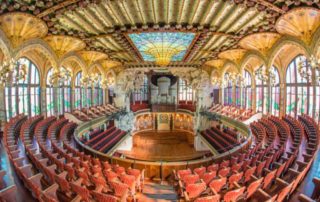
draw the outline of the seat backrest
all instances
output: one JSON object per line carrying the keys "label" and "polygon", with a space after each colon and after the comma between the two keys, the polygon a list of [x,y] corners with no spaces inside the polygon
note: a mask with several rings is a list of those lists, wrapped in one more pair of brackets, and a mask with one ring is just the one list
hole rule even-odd
{"label": "seat backrest", "polygon": [[114,190],[114,195],[118,197],[122,197],[124,194],[128,193],[128,187],[129,189],[128,185],[120,182],[113,181],[111,182],[110,183],[111,186]]}
{"label": "seat backrest", "polygon": [[285,187],[280,191],[276,200],[278,201],[276,202],[281,202],[285,200],[286,198],[287,196],[288,198],[291,189],[293,185],[294,181],[293,180],[290,184]]}
{"label": "seat backrest", "polygon": [[196,199],[195,202],[220,202],[220,200],[221,196],[219,194],[215,194],[217,195],[203,197],[199,198]]}
{"label": "seat backrest", "polygon": [[207,169],[208,172],[214,171],[218,171],[219,167],[219,165],[217,164],[213,164],[207,167]]}
{"label": "seat backrest", "polygon": [[117,202],[117,198],[114,196],[107,194],[100,193],[95,191],[92,191],[91,193],[94,199],[96,199],[96,201],[101,202]]}
{"label": "seat backrest", "polygon": [[225,176],[229,175],[230,171],[230,167],[227,167],[220,169],[218,173],[218,175],[222,177],[227,177]]}
{"label": "seat backrest", "polygon": [[71,190],[81,197],[82,201],[89,202],[90,200],[90,194],[89,190],[85,187],[83,187],[73,183],[70,183],[71,187]]}
{"label": "seat backrest", "polygon": [[70,191],[71,190],[70,187],[69,182],[58,175],[55,174],[54,178],[55,178],[56,183],[59,185],[60,191],[65,193]]}
{"label": "seat backrest", "polygon": [[256,166],[255,166],[253,167],[252,167],[248,169],[245,171],[244,182],[246,182],[250,181],[251,177],[255,172],[256,170]]}
{"label": "seat backrest", "polygon": [[244,192],[246,187],[241,187],[241,188],[229,191],[224,195],[224,202],[234,202],[238,200]]}
{"label": "seat backrest", "polygon": [[217,193],[221,191],[219,190],[223,189],[221,188],[226,185],[227,179],[228,178],[225,177],[221,178],[212,180],[210,184],[209,185],[210,188],[214,189]]}
{"label": "seat backrest", "polygon": [[194,173],[200,176],[201,177],[206,171],[206,167],[198,167],[200,168],[195,168],[194,171]]}
{"label": "seat backrest", "polygon": [[229,186],[229,188],[233,188],[235,186],[234,184],[235,182],[239,182],[242,178],[243,176],[243,172],[239,172],[241,173],[237,173],[230,176],[228,180]]}
{"label": "seat backrest", "polygon": [[256,180],[249,185],[247,189],[247,194],[246,199],[248,199],[261,187],[263,179],[263,177],[261,178],[257,180]]}
{"label": "seat backrest", "polygon": [[207,185],[216,177],[216,171],[210,171],[212,172],[207,172],[203,174],[202,179]]}
{"label": "seat backrest", "polygon": [[192,175],[185,175],[182,180],[183,180],[183,181],[186,185],[191,184],[193,184],[197,182],[198,180],[199,182],[200,177],[199,179],[199,175],[195,174],[190,174]]}
{"label": "seat backrest", "polygon": [[203,192],[206,190],[206,184],[204,183],[198,183],[194,184],[190,184],[186,186],[186,192],[187,192],[190,199],[193,199],[197,197]]}
{"label": "seat backrest", "polygon": [[276,169],[272,171],[267,174],[264,179],[263,185],[263,189],[266,189],[268,186],[269,188],[269,186],[275,177],[275,175],[277,171],[277,169]]}

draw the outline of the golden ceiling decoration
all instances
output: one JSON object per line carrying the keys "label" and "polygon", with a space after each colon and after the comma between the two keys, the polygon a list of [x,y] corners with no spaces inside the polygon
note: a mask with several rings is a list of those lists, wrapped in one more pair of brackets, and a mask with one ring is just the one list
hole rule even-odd
{"label": "golden ceiling decoration", "polygon": [[0,27],[4,32],[11,42],[14,48],[18,47],[20,45],[25,41],[30,40],[28,39],[40,38],[44,37],[47,33],[48,29],[45,23],[40,19],[32,15],[25,13],[18,12],[14,12],[12,13],[8,13],[0,16]]}
{"label": "golden ceiling decoration", "polygon": [[211,60],[206,62],[205,65],[212,66],[219,69],[222,68],[225,62],[225,60],[221,59],[217,59],[215,60]]}
{"label": "golden ceiling decoration", "polygon": [[227,59],[232,61],[236,63],[237,64],[239,64],[240,61],[246,52],[246,50],[242,49],[234,49],[230,50],[224,51],[219,54],[219,58],[223,59]]}
{"label": "golden ceiling decoration", "polygon": [[104,60],[100,62],[104,69],[107,70],[111,69],[115,67],[117,67],[123,65],[119,62],[111,60]]}
{"label": "golden ceiling decoration", "polygon": [[80,39],[73,37],[58,35],[52,35],[44,38],[45,41],[52,47],[59,58],[65,54],[72,51],[79,51],[85,48],[86,44]]}
{"label": "golden ceiling decoration", "polygon": [[264,55],[266,55],[266,54],[272,47],[277,40],[280,39],[281,35],[277,33],[265,32],[267,33],[258,33],[247,36],[242,39],[241,40],[239,43],[240,46],[245,49],[258,51]]}
{"label": "golden ceiling decoration", "polygon": [[86,63],[89,66],[95,62],[103,60],[108,58],[109,57],[105,54],[101,52],[93,51],[80,51],[78,52],[82,58]]}
{"label": "golden ceiling decoration", "polygon": [[302,7],[300,8],[296,8],[281,16],[276,23],[276,28],[279,33],[284,34],[290,35],[299,38],[305,42],[308,43],[310,42],[314,33],[319,26],[320,24],[320,10],[315,8],[306,7]]}

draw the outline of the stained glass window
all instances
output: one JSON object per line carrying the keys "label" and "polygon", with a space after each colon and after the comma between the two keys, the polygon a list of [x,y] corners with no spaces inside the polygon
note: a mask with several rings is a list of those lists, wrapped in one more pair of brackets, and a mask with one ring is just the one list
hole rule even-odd
{"label": "stained glass window", "polygon": [[227,105],[231,105],[233,103],[232,94],[232,82],[231,80],[227,80],[228,74],[227,72],[224,77],[224,82],[227,81],[226,87],[224,89],[224,104]]}
{"label": "stained glass window", "polygon": [[103,89],[101,87],[101,76],[99,76],[98,81],[95,85],[94,87],[93,102],[93,106],[102,105],[103,103]]}
{"label": "stained glass window", "polygon": [[275,75],[275,82],[274,86],[271,87],[271,113],[276,116],[279,116],[280,108],[280,81],[278,69],[274,67],[271,68],[271,73]]}
{"label": "stained glass window", "polygon": [[252,78],[251,75],[246,69],[243,74],[244,82],[243,94],[242,105],[244,108],[248,109],[252,107],[252,80],[251,82]]}
{"label": "stained glass window", "polygon": [[160,54],[162,52],[166,55],[171,57],[171,61],[181,61],[185,55],[189,46],[192,42],[195,36],[195,33],[177,32],[147,32],[143,33],[137,33],[129,34],[129,38],[131,39],[133,43],[139,51],[145,61],[156,61],[156,58],[153,53],[155,51]]}
{"label": "stained glass window", "polygon": [[76,75],[75,81],[75,85],[74,102],[75,102],[74,105],[75,109],[81,109],[82,107],[82,90],[81,86],[80,81],[82,77],[82,72],[78,72]]}
{"label": "stained glass window", "polygon": [[[37,68],[29,59],[25,58],[20,58],[17,63],[21,65],[26,65],[27,69],[27,74],[25,80],[21,79],[15,83],[7,84],[5,90],[6,116],[8,120],[12,117],[20,113],[24,113],[26,115],[32,116],[40,114],[40,83],[39,72]],[[19,71],[17,68],[13,71]],[[19,68],[19,66],[16,67]]]}
{"label": "stained glass window", "polygon": [[50,82],[49,80],[53,73],[53,68],[52,68],[48,71],[47,75],[46,84],[46,100],[47,112],[47,116],[51,116],[54,115],[54,90],[53,86]]}
{"label": "stained glass window", "polygon": [[[286,91],[287,100],[286,107],[286,113],[292,116],[296,116],[302,114],[308,114],[312,116],[313,100],[313,90],[309,80],[306,79],[301,77],[298,71],[298,65],[300,62],[303,63],[307,63],[307,60],[305,56],[300,55],[295,58],[292,61],[289,65],[287,69],[286,78],[286,86],[287,84]],[[308,64],[306,66],[310,68]]]}
{"label": "stained glass window", "polygon": [[[266,113],[269,106],[268,91],[267,89],[268,87],[267,83],[265,81],[261,81],[258,77],[258,75],[257,74],[255,78],[256,86],[256,110],[257,112]],[[260,68],[264,68],[262,65]]]}
{"label": "stained glass window", "polygon": [[181,79],[179,79],[179,100],[182,101],[193,101],[193,91],[192,87],[188,86],[187,87],[186,81],[185,81]]}
{"label": "stained glass window", "polygon": [[59,84],[58,95],[58,104],[57,102],[58,108],[58,112],[59,114],[63,114],[65,112],[70,112],[71,110],[71,79],[67,79],[69,80],[66,80],[62,83]]}
{"label": "stained glass window", "polygon": [[[316,87],[315,93],[316,91],[315,102],[315,119],[320,125],[320,86],[319,83]],[[320,70],[317,70],[316,73],[316,74],[317,79],[320,75]]]}

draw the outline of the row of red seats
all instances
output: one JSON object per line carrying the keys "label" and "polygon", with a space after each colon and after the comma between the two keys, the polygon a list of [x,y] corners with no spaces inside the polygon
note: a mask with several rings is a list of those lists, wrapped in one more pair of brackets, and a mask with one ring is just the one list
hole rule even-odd
{"label": "row of red seats", "polygon": [[244,109],[237,106],[226,106],[219,104],[215,104],[209,109],[209,113],[210,112],[218,113],[222,115],[227,116],[236,120],[244,121],[248,119],[255,114],[254,113],[252,110],[253,109]]}
{"label": "row of red seats", "polygon": [[80,110],[74,110],[72,113],[75,117],[82,121],[88,121],[94,119],[92,118],[97,118],[104,115],[110,115],[119,111],[120,110],[112,105],[108,104],[106,105],[96,106],[88,108],[83,108]]}
{"label": "row of red seats", "polygon": [[[314,146],[307,144],[304,151],[300,151],[298,147],[291,147],[286,150],[286,144],[289,139],[275,146],[276,138],[272,137],[268,139],[267,135],[274,136],[281,135],[276,126],[276,133],[272,122],[265,119],[265,120],[251,124],[253,134],[256,138],[255,146],[242,154],[234,156],[228,161],[224,161],[219,164],[214,164],[207,167],[195,168],[192,174],[190,169],[175,172],[176,179],[179,180],[180,193],[188,200],[202,201],[220,201],[223,195],[223,201],[236,201],[240,200],[253,201],[276,201],[280,202],[288,198],[294,192],[305,176],[309,169],[313,161],[315,154],[315,150],[309,150]],[[319,136],[319,132],[314,133],[312,124],[305,124],[310,133],[313,133],[311,140],[316,140]],[[302,133],[295,133],[297,139],[302,139]],[[299,152],[303,155],[303,160],[297,159]],[[209,173],[214,171],[216,173]],[[266,142],[263,141],[267,138]]]}
{"label": "row of red seats", "polygon": [[141,101],[143,102],[139,102],[131,103],[130,106],[131,111],[136,112],[141,110],[150,109],[150,104],[149,106],[148,101]]}
{"label": "row of red seats", "polygon": [[226,152],[227,151],[238,145],[238,143],[236,139],[228,134],[225,133],[219,130],[218,128],[213,127],[201,132],[201,134],[216,150],[220,153]]}

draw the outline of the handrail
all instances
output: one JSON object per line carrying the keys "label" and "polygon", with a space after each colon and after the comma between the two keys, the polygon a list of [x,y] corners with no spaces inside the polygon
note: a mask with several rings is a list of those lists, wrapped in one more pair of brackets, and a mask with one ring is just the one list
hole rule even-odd
{"label": "handrail", "polygon": [[[104,160],[107,160],[114,163],[128,166],[141,168],[145,168],[149,166],[155,167],[159,167],[160,171],[159,173],[164,173],[163,168],[171,166],[175,168],[176,166],[186,167],[194,165],[204,165],[204,164],[208,165],[214,161],[219,161],[226,158],[235,153],[243,150],[248,147],[252,140],[252,134],[250,128],[246,125],[240,122],[241,121],[234,120],[228,117],[221,115],[221,121],[225,124],[236,128],[243,134],[247,136],[246,140],[244,142],[228,151],[223,153],[201,159],[182,161],[175,161],[171,162],[161,161],[149,161],[139,160],[127,159],[111,156],[93,149],[90,147],[84,144],[80,141],[79,136],[85,132],[89,131],[90,128],[94,126],[98,126],[104,123],[109,120],[109,117],[107,116],[100,117],[81,124],[77,127],[74,133],[75,140],[80,147],[84,149],[87,153],[91,153],[92,155],[96,157],[98,156]],[[150,169],[150,174],[152,171]]]}

